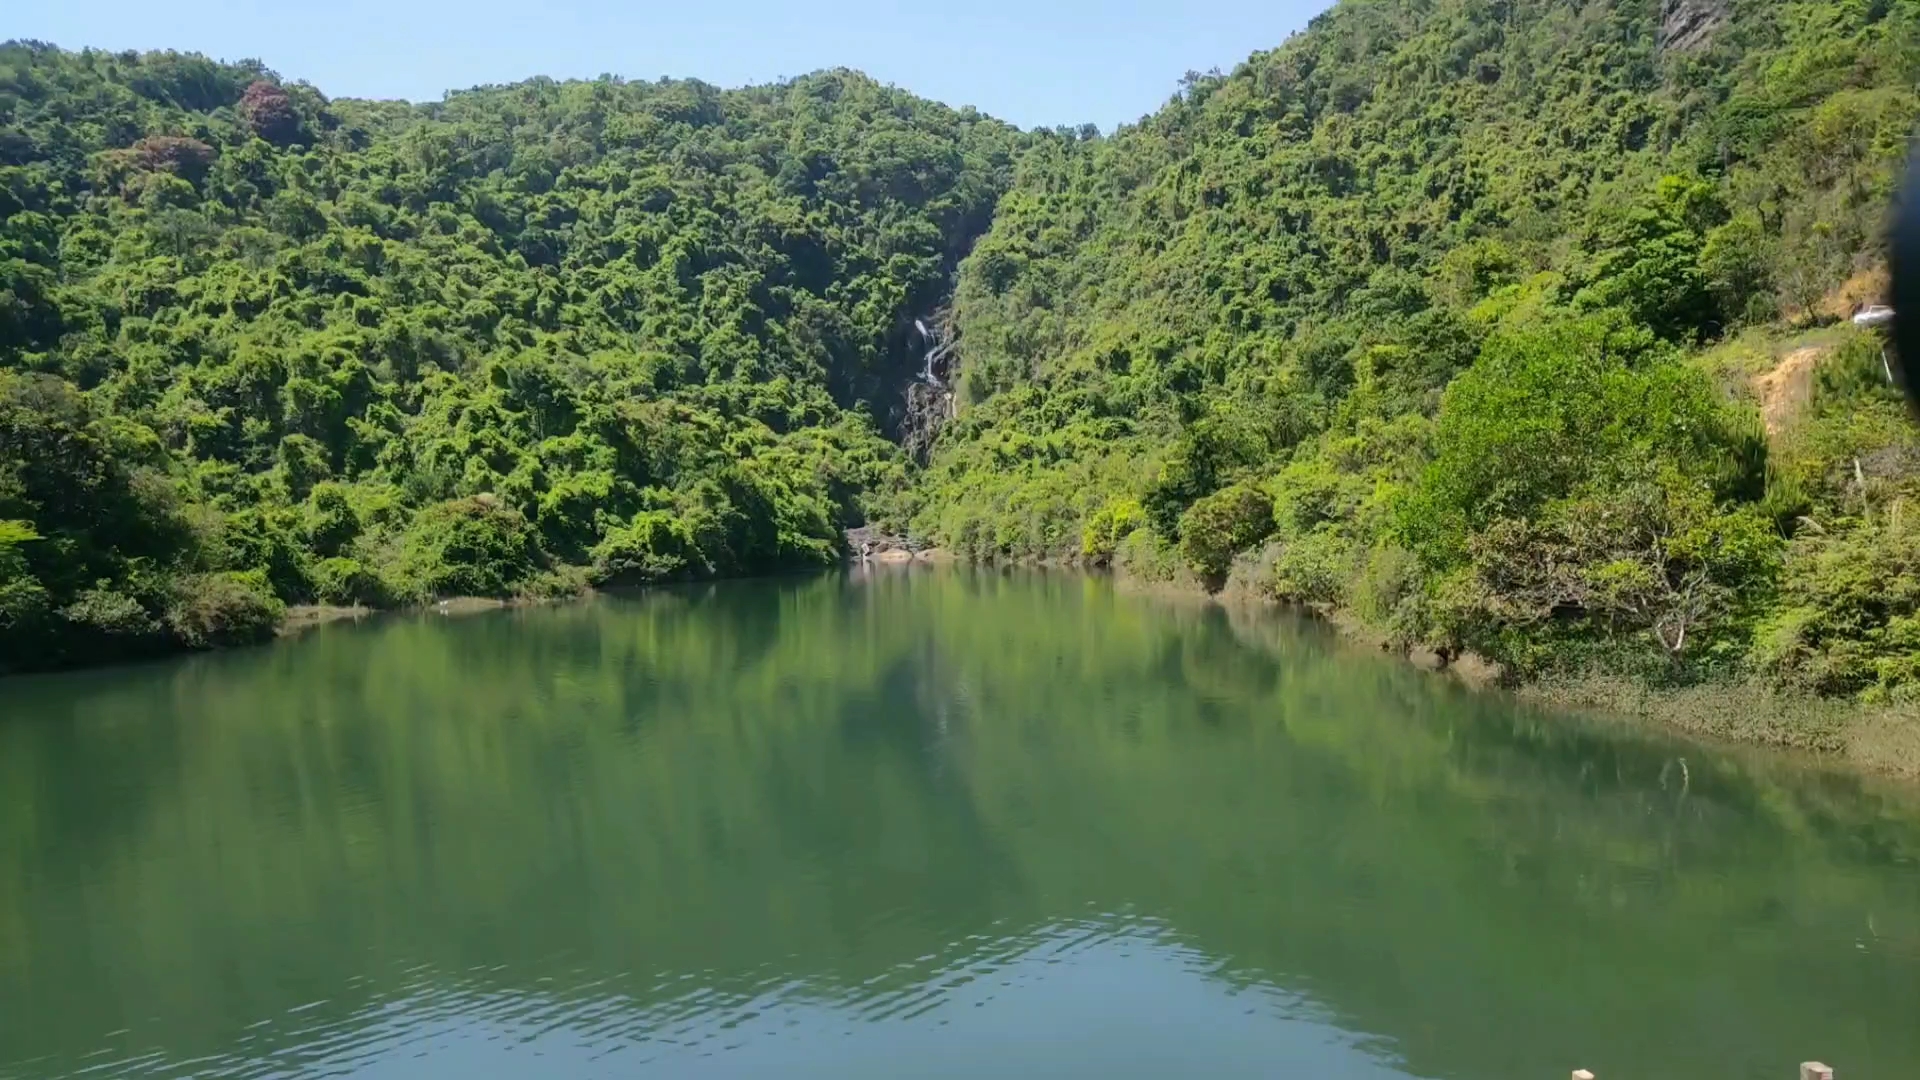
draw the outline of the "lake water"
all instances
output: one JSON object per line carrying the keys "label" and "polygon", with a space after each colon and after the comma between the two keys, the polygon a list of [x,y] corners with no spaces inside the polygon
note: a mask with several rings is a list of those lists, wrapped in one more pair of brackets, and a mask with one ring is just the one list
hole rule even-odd
{"label": "lake water", "polygon": [[914,570],[705,586],[465,617],[402,616],[323,628],[293,642],[165,664],[0,682],[0,1077],[1065,1077],[1562,1078],[1585,1066],[1605,1080],[1788,1080],[1802,1060],[1825,1059],[1847,1080],[1920,1077],[1920,801],[1909,790],[1524,709],[1340,644],[1288,617],[1131,596],[1094,577]]}

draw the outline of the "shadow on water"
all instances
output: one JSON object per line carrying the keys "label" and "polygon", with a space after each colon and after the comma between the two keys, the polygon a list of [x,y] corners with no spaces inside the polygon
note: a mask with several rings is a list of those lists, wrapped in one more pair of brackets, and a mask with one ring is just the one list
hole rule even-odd
{"label": "shadow on water", "polygon": [[624,1075],[649,1062],[674,1075],[1265,1075],[1281,1062],[1330,1076],[1547,1077],[1584,1063],[1605,1077],[1771,1077],[1811,1056],[1833,1060],[1855,1078],[1920,1076],[1920,808],[1909,790],[1526,710],[1346,648],[1294,619],[1118,595],[1099,578],[954,570],[702,586],[452,619],[420,614],[326,628],[283,646],[154,666],[7,682],[0,764],[0,1077],[105,1074]]}

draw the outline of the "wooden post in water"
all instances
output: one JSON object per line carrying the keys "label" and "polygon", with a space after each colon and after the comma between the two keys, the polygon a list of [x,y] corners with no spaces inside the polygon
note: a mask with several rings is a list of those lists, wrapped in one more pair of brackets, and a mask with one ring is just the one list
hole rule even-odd
{"label": "wooden post in water", "polygon": [[1834,1080],[1834,1071],[1832,1067],[1818,1062],[1807,1062],[1800,1065],[1800,1080]]}

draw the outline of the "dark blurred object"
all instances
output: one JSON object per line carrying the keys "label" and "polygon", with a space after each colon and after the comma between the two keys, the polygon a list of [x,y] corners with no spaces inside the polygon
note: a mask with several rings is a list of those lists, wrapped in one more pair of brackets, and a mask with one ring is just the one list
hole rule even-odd
{"label": "dark blurred object", "polygon": [[1920,386],[1920,166],[1920,157],[1910,164],[1903,190],[1895,208],[1889,246],[1891,280],[1888,301],[1893,310],[1892,326],[1897,359],[1895,367],[1897,378],[1910,403],[1920,409],[1920,398],[1916,398],[1915,388]]}

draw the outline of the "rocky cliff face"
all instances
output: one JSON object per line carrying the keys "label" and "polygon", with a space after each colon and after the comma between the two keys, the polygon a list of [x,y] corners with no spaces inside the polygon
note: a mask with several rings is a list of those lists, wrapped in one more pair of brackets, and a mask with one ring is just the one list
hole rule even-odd
{"label": "rocky cliff face", "polygon": [[915,320],[913,340],[924,350],[920,366],[903,389],[903,408],[895,433],[898,441],[919,463],[926,461],[940,430],[953,415],[954,397],[952,384],[953,358],[957,337],[952,324],[951,310],[943,307],[925,318]]}
{"label": "rocky cliff face", "polygon": [[1663,0],[1663,14],[1659,44],[1662,49],[1686,51],[1701,48],[1711,43],[1715,34],[1727,21],[1730,15],[1730,0]]}

